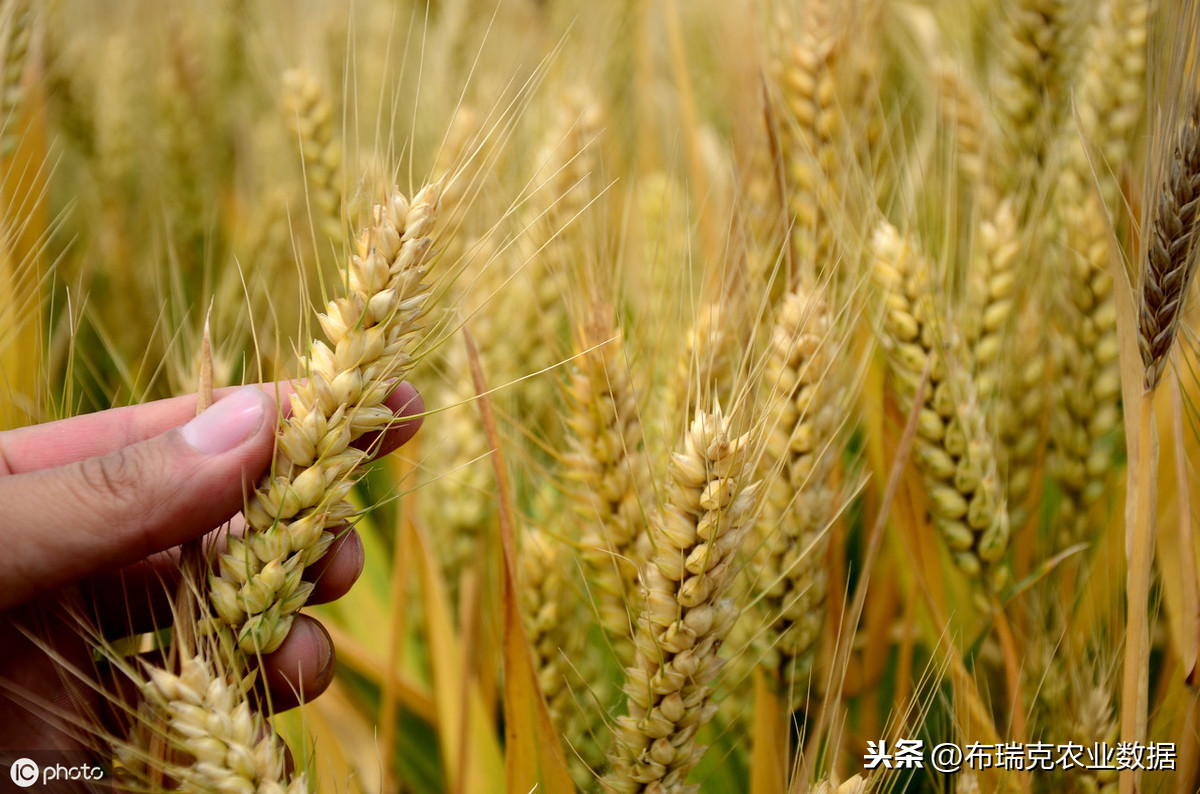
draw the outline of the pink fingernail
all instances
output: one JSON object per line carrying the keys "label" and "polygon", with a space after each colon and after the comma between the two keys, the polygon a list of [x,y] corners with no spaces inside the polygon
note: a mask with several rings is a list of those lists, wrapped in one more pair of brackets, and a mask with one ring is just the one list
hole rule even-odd
{"label": "pink fingernail", "polygon": [[185,441],[196,450],[205,454],[220,454],[233,449],[257,431],[261,425],[266,412],[266,397],[257,387],[247,386],[216,402],[181,428],[181,433]]}

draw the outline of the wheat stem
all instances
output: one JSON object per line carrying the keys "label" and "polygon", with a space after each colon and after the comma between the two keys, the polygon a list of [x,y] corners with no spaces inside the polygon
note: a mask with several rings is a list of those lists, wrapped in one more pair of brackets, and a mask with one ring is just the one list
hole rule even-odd
{"label": "wheat stem", "polygon": [[[1130,486],[1134,524],[1127,542],[1128,554],[1126,628],[1121,714],[1121,741],[1140,745],[1146,737],[1149,691],[1149,588],[1152,575],[1156,510],[1154,484],[1157,466],[1157,451],[1153,431],[1153,390],[1142,392],[1138,408],[1138,446],[1136,466],[1131,468]],[[1121,794],[1134,794],[1138,789],[1139,776],[1137,769],[1122,770],[1120,778]]]}

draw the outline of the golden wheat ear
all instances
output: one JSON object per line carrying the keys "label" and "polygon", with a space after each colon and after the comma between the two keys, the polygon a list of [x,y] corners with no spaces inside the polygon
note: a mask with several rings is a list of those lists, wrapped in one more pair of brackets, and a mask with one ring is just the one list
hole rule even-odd
{"label": "golden wheat ear", "polygon": [[[142,740],[140,745],[128,745],[120,755],[124,780],[134,791],[158,778],[174,782],[183,791],[221,791],[263,794],[303,794],[311,790],[305,773],[291,774],[288,769],[287,750],[260,713],[255,710],[246,694],[250,680],[237,670],[224,671],[203,655],[183,659],[178,673],[147,666],[145,683],[141,687],[144,706],[135,735]],[[146,757],[145,750],[162,749],[161,757]]]}
{"label": "golden wheat ear", "polygon": [[874,236],[875,280],[885,301],[882,346],[887,355],[893,387],[908,411],[926,370],[931,381],[920,409],[919,437],[914,455],[929,498],[929,510],[934,526],[939,530],[960,570],[972,577],[979,577],[986,587],[994,587],[1008,543],[1009,524],[996,449],[969,365],[969,353],[952,319],[936,309],[931,264],[910,239],[884,221]]}
{"label": "golden wheat ear", "polygon": [[30,45],[34,30],[34,10],[29,0],[13,0],[6,3],[0,11],[0,91],[0,161],[7,161],[19,146],[21,125],[18,116],[24,97],[24,78],[30,52]]}
{"label": "golden wheat ear", "polygon": [[395,418],[383,402],[397,380],[403,378],[413,364],[411,348],[427,314],[430,288],[425,279],[432,246],[431,232],[439,206],[439,185],[426,186],[410,201],[396,191],[374,209],[370,225],[363,231],[346,275],[346,295],[331,302],[319,319],[333,347],[314,341],[291,399],[292,415],[280,425],[275,461],[244,509],[248,529],[244,538],[231,537],[210,582],[211,603],[219,619],[231,627],[243,652],[252,656],[278,648],[314,585],[301,580],[304,568],[324,556],[335,536],[328,530],[357,512],[345,499],[367,454],[349,445],[362,434],[386,428]]}
{"label": "golden wheat ear", "polygon": [[611,329],[611,318],[586,324],[580,334],[566,390],[569,451],[564,460],[565,475],[572,484],[573,505],[586,581],[600,621],[618,659],[624,664],[632,662],[631,609],[639,597],[638,579],[646,551],[646,507],[651,497],[650,473],[643,451],[643,436],[636,396],[621,334]]}
{"label": "golden wheat ear", "polygon": [[764,453],[756,464],[764,486],[763,506],[756,524],[750,559],[752,598],[761,618],[745,627],[755,630],[748,654],[766,673],[792,711],[803,706],[808,694],[816,647],[824,627],[830,573],[827,569],[834,524],[843,507],[844,453],[857,373],[846,364],[849,344],[845,328],[841,328],[824,291],[798,285],[784,296],[773,320],[763,378],[767,432]]}
{"label": "golden wheat ear", "polygon": [[333,125],[334,120],[332,107],[326,92],[312,74],[302,69],[291,69],[283,74],[283,108],[287,124],[298,147],[306,185],[310,217],[316,232],[339,246],[344,236],[342,196],[341,149],[335,145]]}
{"label": "golden wheat ear", "polygon": [[735,558],[757,510],[758,486],[750,482],[756,443],[751,434],[734,436],[732,422],[718,410],[711,413],[698,409],[684,437],[681,449],[673,453],[664,504],[652,521],[650,532],[654,551],[644,571],[645,601],[636,625],[636,660],[626,671],[627,714],[617,719],[610,756],[612,767],[605,784],[617,793],[650,790],[679,793],[690,789],[684,783],[706,749],[696,743],[697,732],[717,712],[709,693],[724,663],[717,653],[738,614],[732,602],[723,598],[733,579]]}

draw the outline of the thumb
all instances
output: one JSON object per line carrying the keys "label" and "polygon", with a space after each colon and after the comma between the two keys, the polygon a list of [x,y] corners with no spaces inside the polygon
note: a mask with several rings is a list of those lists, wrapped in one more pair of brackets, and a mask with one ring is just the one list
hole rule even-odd
{"label": "thumb", "polygon": [[226,521],[241,509],[245,496],[272,459],[276,410],[272,399],[256,387],[244,387],[216,403],[183,426],[101,456],[49,469],[0,478],[0,549],[0,610],[14,606],[63,584],[136,561],[199,536]]}

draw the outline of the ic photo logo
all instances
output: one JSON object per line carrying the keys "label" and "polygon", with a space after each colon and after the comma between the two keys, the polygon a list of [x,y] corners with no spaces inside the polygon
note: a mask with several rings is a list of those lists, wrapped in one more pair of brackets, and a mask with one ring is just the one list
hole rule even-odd
{"label": "ic photo logo", "polygon": [[62,782],[97,781],[104,779],[105,771],[101,766],[91,763],[82,763],[69,765],[55,762],[57,760],[81,760],[77,758],[69,759],[59,752],[52,758],[40,758],[36,761],[28,757],[21,757],[10,764],[10,779],[17,787],[28,788],[38,784],[43,786]]}
{"label": "ic photo logo", "polygon": [[28,758],[21,758],[12,763],[10,770],[10,776],[13,783],[22,788],[27,788],[38,782],[40,778],[40,769],[37,763]]}

